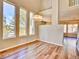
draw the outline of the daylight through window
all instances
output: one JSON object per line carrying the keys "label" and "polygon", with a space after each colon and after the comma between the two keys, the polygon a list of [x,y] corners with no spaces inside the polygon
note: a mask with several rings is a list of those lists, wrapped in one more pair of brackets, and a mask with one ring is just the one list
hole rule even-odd
{"label": "daylight through window", "polygon": [[16,28],[15,25],[15,6],[12,5],[6,2],[3,2],[3,36],[4,40],[6,38],[12,38],[16,36],[15,31],[16,31],[15,28]]}
{"label": "daylight through window", "polygon": [[27,31],[26,33],[27,29],[26,31],[27,27],[26,29],[27,25],[26,27],[27,23],[27,16],[26,18],[27,14],[27,13],[25,9],[21,8],[20,9],[20,19],[19,30],[19,34],[20,36],[24,36],[27,35]]}

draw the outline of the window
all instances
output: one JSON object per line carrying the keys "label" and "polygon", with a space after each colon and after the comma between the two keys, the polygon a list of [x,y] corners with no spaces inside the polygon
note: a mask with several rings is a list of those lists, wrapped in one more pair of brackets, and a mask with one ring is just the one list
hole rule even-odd
{"label": "window", "polygon": [[73,33],[73,25],[72,24],[68,24],[68,33]]}
{"label": "window", "polygon": [[64,28],[64,33],[68,32],[67,31],[67,25],[65,23]]}
{"label": "window", "polygon": [[78,28],[78,24],[74,24],[73,27],[73,33],[77,33]]}
{"label": "window", "polygon": [[27,34],[26,29],[27,25],[26,27],[27,24],[26,21],[27,23],[27,16],[26,18],[27,14],[27,13],[25,9],[21,8],[20,9],[20,18],[19,31],[19,35],[22,36],[26,36]]}
{"label": "window", "polygon": [[13,6],[13,5],[6,2],[3,2],[3,39],[8,38],[12,38],[16,36],[15,31],[16,30],[15,27],[16,29],[15,24],[15,6]]}
{"label": "window", "polygon": [[30,21],[29,25],[30,23],[29,32],[30,30],[29,34],[31,35],[34,35],[35,33],[35,21],[33,17],[34,15],[31,11],[30,13],[30,20],[29,23]]}
{"label": "window", "polygon": [[79,5],[79,0],[69,0],[69,6],[75,6]]}
{"label": "window", "polygon": [[68,24],[68,33],[77,33],[78,25],[76,24]]}

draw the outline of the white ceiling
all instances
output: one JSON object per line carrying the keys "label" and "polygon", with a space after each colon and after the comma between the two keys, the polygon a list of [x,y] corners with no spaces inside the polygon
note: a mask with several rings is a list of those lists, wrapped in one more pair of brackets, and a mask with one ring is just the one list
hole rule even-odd
{"label": "white ceiling", "polygon": [[41,1],[41,5],[39,6],[41,6],[40,10],[43,11],[41,10],[46,10],[52,8],[52,1],[54,0],[39,0]]}
{"label": "white ceiling", "polygon": [[13,3],[18,6],[21,6],[27,9],[35,12],[39,12],[41,10],[47,9],[52,7],[52,0],[7,0]]}
{"label": "white ceiling", "polygon": [[8,0],[11,2],[17,5],[17,6],[21,6],[29,10],[36,12],[38,12],[38,11],[40,8],[40,0]]}

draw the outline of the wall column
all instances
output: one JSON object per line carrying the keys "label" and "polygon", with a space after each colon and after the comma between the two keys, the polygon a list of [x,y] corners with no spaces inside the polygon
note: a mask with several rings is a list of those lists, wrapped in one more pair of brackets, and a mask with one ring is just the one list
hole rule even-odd
{"label": "wall column", "polygon": [[52,24],[54,25],[58,24],[59,16],[59,0],[53,0],[52,3]]}
{"label": "wall column", "polygon": [[3,0],[0,0],[0,40],[2,40],[3,36]]}
{"label": "wall column", "polygon": [[18,40],[19,36],[19,7],[18,6],[14,6],[16,7],[16,21],[15,19],[16,23],[16,37]]}

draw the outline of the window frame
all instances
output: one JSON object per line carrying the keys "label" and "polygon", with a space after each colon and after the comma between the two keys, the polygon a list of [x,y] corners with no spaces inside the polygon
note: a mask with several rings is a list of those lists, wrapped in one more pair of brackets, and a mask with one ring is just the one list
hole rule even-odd
{"label": "window frame", "polygon": [[78,29],[78,25],[79,24],[68,24],[68,34],[69,32],[69,25],[71,25],[73,27],[71,28],[72,30],[70,33],[76,34],[78,30],[77,30],[74,32],[74,25],[77,25],[76,27],[77,27],[76,29]]}
{"label": "window frame", "polygon": [[[15,11],[13,12],[15,12],[15,16],[13,17],[15,17],[14,22],[15,20],[15,28],[14,33],[15,31],[15,37],[10,37],[4,38],[3,33],[5,31],[2,31],[2,38],[3,40],[12,39],[16,38],[16,8],[15,4],[12,3],[8,1],[3,0],[5,1],[2,1],[3,3],[6,2],[6,3],[11,5],[15,7]],[[5,4],[2,4],[2,10],[4,8],[3,5]],[[2,18],[4,17],[3,12],[5,11],[2,11],[2,13],[3,17]],[[2,22],[2,29],[4,25],[3,24]],[[4,22],[4,20],[1,21]]]}
{"label": "window frame", "polygon": [[[71,25],[72,27],[72,32],[69,34],[76,34],[78,30],[74,32],[74,27],[73,26],[76,25],[77,25],[77,28],[75,29],[78,29],[79,24],[63,24],[66,25],[66,33],[69,33],[69,27],[70,29],[69,25]],[[64,31],[64,33],[65,33],[65,32]]]}
{"label": "window frame", "polygon": [[[30,34],[30,26],[32,24],[32,21],[31,21],[31,16],[30,16],[31,13],[33,13],[34,16],[34,13],[32,12],[31,11],[29,12],[29,36],[34,36],[36,34],[36,29],[34,29],[34,31],[35,33]],[[34,25],[35,25],[35,21],[34,21]],[[33,19],[33,20],[35,20]]]}
{"label": "window frame", "polygon": [[67,24],[64,24],[64,33],[67,33]]}
{"label": "window frame", "polygon": [[[28,12],[25,8],[21,7],[19,9],[19,37],[27,37],[28,35],[28,31],[27,33],[28,28],[27,28],[28,16]],[[20,9],[22,9],[26,11],[26,35],[20,35]]]}

